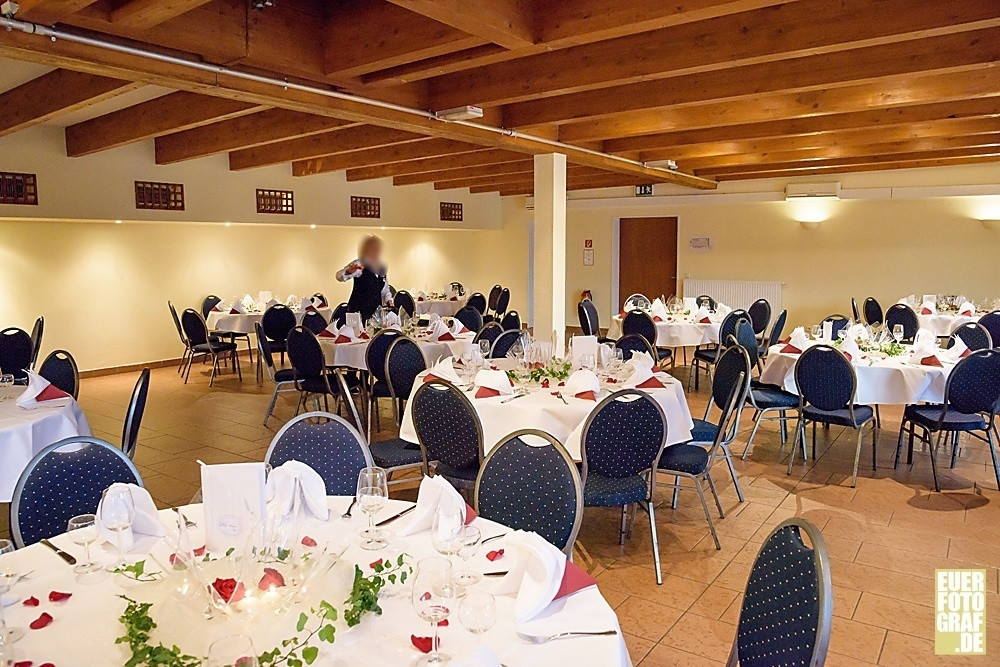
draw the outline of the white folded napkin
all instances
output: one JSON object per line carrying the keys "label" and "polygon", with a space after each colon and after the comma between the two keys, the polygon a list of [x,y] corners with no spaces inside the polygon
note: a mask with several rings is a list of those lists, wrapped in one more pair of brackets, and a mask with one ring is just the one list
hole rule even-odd
{"label": "white folded napkin", "polygon": [[932,346],[937,349],[937,337],[931,330],[924,328],[920,328],[916,333],[914,339],[914,347],[919,346]]}
{"label": "white folded napkin", "polygon": [[450,332],[455,336],[463,334],[470,333],[469,329],[458,319],[454,319],[450,328]]}
{"label": "white folded napkin", "polygon": [[331,320],[325,329],[317,334],[317,337],[322,338],[336,338],[339,334],[340,329],[337,325],[335,320]]}
{"label": "white folded napkin", "polygon": [[276,305],[280,303],[279,301],[273,298],[270,298],[265,304],[265,310],[270,307]]}
{"label": "white folded napkin", "polygon": [[441,359],[431,367],[424,377],[424,381],[427,382],[437,379],[444,380],[453,384],[461,384],[462,382],[453,366],[453,358],[449,356]]}
{"label": "white folded napkin", "polygon": [[258,292],[258,303],[270,305],[273,300],[273,295],[272,291],[268,290],[263,290]]}
{"label": "white folded napkin", "polygon": [[693,316],[694,321],[700,323],[709,323],[711,320],[711,314],[709,310],[706,306],[700,306],[695,312]]}
{"label": "white folded napkin", "polygon": [[[483,369],[477,372],[474,384],[481,389],[496,391],[500,395],[512,395],[514,392],[514,388],[511,384],[510,380],[505,372],[500,370]],[[477,396],[480,392],[477,389]]]}
{"label": "white folded napkin", "polygon": [[293,293],[286,298],[285,305],[291,307],[295,307],[299,304],[299,300],[297,296]]}
{"label": "white folded napkin", "polygon": [[247,307],[243,301],[239,300],[235,300],[231,306],[230,313],[235,312],[239,314],[246,314]]}
{"label": "white folded napkin", "polygon": [[400,331],[402,327],[400,319],[397,313],[389,311],[383,319],[382,325],[384,329],[390,329]]}
{"label": "white folded napkin", "polygon": [[653,374],[654,362],[651,356],[646,352],[641,352],[633,351],[631,357],[625,364],[631,368],[631,375],[624,381],[623,386],[627,388],[635,388],[653,378]]}
{"label": "white folded napkin", "polygon": [[588,369],[579,369],[572,373],[565,382],[563,393],[570,396],[578,398],[597,401],[597,397],[600,392],[600,383],[596,374],[592,371]]}
{"label": "white folded napkin", "polygon": [[432,322],[429,328],[429,340],[433,341],[437,341],[441,340],[443,335],[447,341],[447,339],[454,339],[448,327],[442,319],[438,318]]}
{"label": "white folded napkin", "polygon": [[47,380],[31,370],[26,370],[28,382],[27,389],[16,399],[16,406],[25,409],[31,409],[42,406],[61,406],[73,398],[53,385]]}
{"label": "white folded napkin", "polygon": [[497,655],[488,647],[484,645],[480,645],[471,652],[457,659],[452,659],[450,663],[451,667],[502,667]]}
{"label": "white folded napkin", "polygon": [[923,363],[924,360],[934,357],[941,361],[937,356],[941,351],[938,346],[937,339],[933,332],[926,329],[920,328],[914,338],[914,343],[910,350],[909,358],[912,363]]}
{"label": "white folded napkin", "polygon": [[969,301],[964,301],[959,308],[959,315],[964,316],[974,316],[976,312],[976,305]]}
{"label": "white folded napkin", "polygon": [[475,518],[475,513],[468,505],[456,489],[443,477],[439,475],[432,477],[423,477],[419,488],[416,508],[411,514],[408,521],[402,527],[397,534],[401,536],[412,535],[432,528],[435,514],[439,507],[453,507],[463,510],[466,524]]}
{"label": "white folded napkin", "polygon": [[337,331],[337,338],[336,342],[356,342],[361,339],[359,333],[351,326],[346,324]]}
{"label": "white folded napkin", "polygon": [[962,339],[956,336],[952,347],[944,353],[949,360],[955,362],[959,361],[966,353],[969,349]]}
{"label": "white folded napkin", "polygon": [[841,344],[840,350],[852,363],[856,365],[861,362],[862,357],[862,353],[855,339],[851,337],[846,337]]}
{"label": "white folded napkin", "polygon": [[[123,550],[129,552],[134,549],[137,536],[165,537],[166,529],[159,519],[157,509],[148,491],[136,484],[119,482],[113,484],[107,489],[111,492],[117,492],[121,489],[128,489],[131,493],[135,513],[131,528],[121,532],[121,541]],[[96,513],[99,532],[102,538],[113,545],[117,544],[117,533],[105,527],[101,521],[101,504],[99,503]]]}
{"label": "white folded napkin", "polygon": [[241,301],[247,310],[251,309],[256,303],[253,297],[248,293],[246,293]]}
{"label": "white folded napkin", "polygon": [[848,326],[845,332],[845,337],[857,341],[869,341],[869,332],[865,325],[858,323]]}
{"label": "white folded napkin", "polygon": [[309,301],[314,308],[319,309],[323,307],[323,300],[318,297],[312,297]]}
{"label": "white folded napkin", "polygon": [[[348,312],[345,316],[345,323],[353,327],[357,331],[361,331],[365,328],[360,313],[356,312]],[[388,313],[386,320],[389,315],[395,315],[395,313]],[[395,318],[398,322],[398,317]]]}
{"label": "white folded napkin", "polygon": [[301,462],[292,460],[273,469],[266,479],[266,493],[272,504],[284,517],[292,517],[299,506],[314,517],[325,522],[329,516],[329,508],[326,501],[327,496],[325,483],[321,476],[309,466]]}
{"label": "white folded napkin", "polygon": [[716,307],[716,313],[723,317],[731,312],[732,312],[732,308],[720,302],[717,302]]}
{"label": "white folded napkin", "polygon": [[424,300],[426,298],[426,294],[422,290],[414,293],[415,298],[420,301]]}
{"label": "white folded napkin", "polygon": [[655,317],[665,318],[667,315],[667,309],[665,305],[661,299],[657,297],[652,303],[650,309],[651,314]]}
{"label": "white folded napkin", "polygon": [[920,304],[919,314],[929,315],[936,313],[936,302],[931,300],[925,300]]}

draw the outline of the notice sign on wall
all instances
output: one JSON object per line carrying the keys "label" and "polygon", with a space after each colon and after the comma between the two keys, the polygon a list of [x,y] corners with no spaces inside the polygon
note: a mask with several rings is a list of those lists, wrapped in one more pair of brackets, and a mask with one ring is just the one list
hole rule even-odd
{"label": "notice sign on wall", "polygon": [[594,258],[593,239],[585,239],[584,243],[583,258],[583,266],[594,266]]}

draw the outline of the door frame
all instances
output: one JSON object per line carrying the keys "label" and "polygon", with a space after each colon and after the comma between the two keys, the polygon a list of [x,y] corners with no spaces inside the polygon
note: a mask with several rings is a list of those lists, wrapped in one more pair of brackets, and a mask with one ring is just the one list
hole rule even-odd
{"label": "door frame", "polygon": [[681,216],[677,214],[667,214],[655,215],[635,215],[617,216],[613,218],[612,235],[612,265],[611,302],[612,311],[608,317],[614,317],[619,311],[617,306],[621,303],[620,294],[620,223],[623,218],[664,218],[673,217],[677,219],[676,236],[676,254],[675,258],[677,271],[677,280],[679,284],[682,280],[680,262],[680,248]]}

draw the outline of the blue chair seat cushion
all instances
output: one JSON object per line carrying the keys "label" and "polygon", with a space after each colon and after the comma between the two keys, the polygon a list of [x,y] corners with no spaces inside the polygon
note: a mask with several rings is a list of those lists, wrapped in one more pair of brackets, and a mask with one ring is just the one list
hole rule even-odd
{"label": "blue chair seat cushion", "polygon": [[709,451],[701,446],[688,443],[682,443],[666,447],[661,455],[658,466],[660,472],[676,471],[696,475],[703,473],[708,468]]}
{"label": "blue chair seat cushion", "polygon": [[[985,430],[987,426],[986,419],[980,414],[967,414],[952,410],[947,410],[942,425],[942,430],[951,431],[964,431]],[[904,411],[904,419],[909,420],[930,430],[936,430],[941,416],[941,405],[907,405]]]}
{"label": "blue chair seat cushion", "polygon": [[275,382],[287,382],[295,380],[295,373],[293,369],[280,369],[275,371]]}
{"label": "blue chair seat cushion", "polygon": [[776,387],[764,385],[759,385],[751,389],[751,393],[755,404],[761,408],[788,408],[793,409],[798,407],[800,398],[796,395]]}
{"label": "blue chair seat cushion", "polygon": [[693,419],[694,425],[691,432],[691,442],[698,442],[713,443],[718,433],[718,426],[710,422],[699,419]]}
{"label": "blue chair seat cushion", "polygon": [[380,380],[373,385],[371,392],[374,397],[383,398],[392,397],[387,383]]}
{"label": "blue chair seat cushion", "polygon": [[673,353],[671,348],[657,347],[656,350],[660,361],[667,360],[671,358]]}
{"label": "blue chair seat cushion", "polygon": [[802,411],[803,417],[808,420],[815,421],[854,428],[857,428],[874,418],[874,411],[870,406],[854,405],[854,422],[852,423],[848,408],[844,408],[836,410],[824,410],[808,405]]}
{"label": "blue chair seat cushion", "polygon": [[648,483],[639,475],[620,478],[610,478],[591,473],[587,477],[583,492],[585,506],[592,507],[616,507],[635,502],[641,502],[646,500],[649,492]]}
{"label": "blue chair seat cushion", "polygon": [[230,352],[236,350],[237,347],[235,343],[231,342],[210,342],[192,346],[195,353],[213,353]]}
{"label": "blue chair seat cushion", "polygon": [[399,438],[394,438],[371,443],[369,448],[375,463],[380,467],[388,469],[404,466],[420,464],[424,461],[418,445]]}
{"label": "blue chair seat cushion", "polygon": [[271,341],[269,338],[268,343],[270,348],[272,352],[287,352],[287,341],[284,340],[280,341]]}
{"label": "blue chair seat cushion", "polygon": [[336,382],[329,382],[329,391],[326,378],[305,378],[297,381],[298,389],[313,393],[331,393],[336,394]]}
{"label": "blue chair seat cushion", "polygon": [[479,472],[480,467],[478,463],[468,467],[460,468],[453,467],[439,461],[435,468],[435,474],[443,476],[450,479],[455,479],[470,482],[475,482]]}
{"label": "blue chair seat cushion", "polygon": [[706,363],[713,364],[715,363],[718,352],[718,347],[714,345],[709,346],[696,349],[694,353],[694,358]]}

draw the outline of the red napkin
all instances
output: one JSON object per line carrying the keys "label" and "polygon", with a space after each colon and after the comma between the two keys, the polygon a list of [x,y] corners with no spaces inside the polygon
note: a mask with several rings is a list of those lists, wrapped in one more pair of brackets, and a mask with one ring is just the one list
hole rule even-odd
{"label": "red napkin", "polygon": [[222,311],[218,304],[217,304],[212,308],[212,312],[222,312]]}
{"label": "red napkin", "polygon": [[850,353],[844,352],[843,354],[848,361],[853,361],[852,356]]}
{"label": "red napkin", "polygon": [[317,333],[317,337],[330,338],[336,337],[335,336],[335,334],[325,329],[318,334]]}
{"label": "red napkin", "polygon": [[446,332],[438,337],[438,341],[454,341],[455,339],[453,335],[449,332]]}
{"label": "red napkin", "polygon": [[359,338],[362,340],[367,340],[371,337],[368,334],[363,332],[363,333],[360,334]]}
{"label": "red napkin", "polygon": [[337,344],[344,343],[349,343],[353,342],[351,338],[345,335],[339,334],[334,342]]}
{"label": "red napkin", "polygon": [[628,313],[624,310],[621,310],[619,313],[619,317],[624,318],[627,314]]}
{"label": "red napkin", "polygon": [[463,325],[459,333],[469,333],[470,331],[469,329],[464,326]]}
{"label": "red napkin", "polygon": [[930,310],[931,309],[926,308],[922,308],[921,310],[921,314],[924,315],[930,315],[934,313]]}
{"label": "red napkin", "polygon": [[790,344],[786,344],[781,350],[782,353],[795,354],[801,354],[803,351],[794,346]]}
{"label": "red napkin", "polygon": [[35,402],[41,402],[58,399],[69,398],[70,396],[60,389],[51,384],[50,384],[42,390],[35,398]]}
{"label": "red napkin", "polygon": [[424,297],[419,297],[418,296],[417,301],[420,302],[424,301]]}
{"label": "red napkin", "polygon": [[454,296],[450,298],[450,301],[458,301],[458,297]]}
{"label": "red napkin", "polygon": [[471,523],[478,516],[475,510],[466,502],[466,510],[464,522],[466,526]]}
{"label": "red napkin", "polygon": [[232,308],[229,313],[230,314],[240,314],[238,310],[234,308]]}
{"label": "red napkin", "polygon": [[569,595],[585,588],[595,585],[597,580],[579,566],[572,562],[567,560],[562,580],[559,588],[553,599],[556,600]]}
{"label": "red napkin", "polygon": [[650,378],[638,385],[637,384],[637,388],[665,388],[661,381],[659,381],[655,376]]}
{"label": "red napkin", "polygon": [[316,312],[316,307],[311,303],[310,303],[305,307],[305,311],[310,312]]}
{"label": "red napkin", "polygon": [[711,319],[708,317],[704,317],[698,322],[700,323],[709,324],[711,323]]}
{"label": "red napkin", "polygon": [[596,401],[596,396],[594,391],[586,391],[575,394],[575,397],[578,398],[587,400]]}
{"label": "red napkin", "polygon": [[654,322],[663,322],[663,320],[662,318],[658,316],[654,316],[653,319]]}
{"label": "red napkin", "polygon": [[973,316],[974,314],[973,312],[969,310],[965,310],[960,313],[961,316]]}
{"label": "red napkin", "polygon": [[930,355],[921,359],[921,365],[931,366],[942,367],[942,364],[938,358],[934,355]]}
{"label": "red napkin", "polygon": [[973,353],[972,352],[971,348],[967,348],[961,355],[963,358],[968,356]]}
{"label": "red napkin", "polygon": [[475,395],[475,398],[482,398],[499,396],[500,392],[494,389],[486,387],[479,387]]}
{"label": "red napkin", "polygon": [[423,382],[426,383],[437,380],[441,380],[442,379],[432,374],[428,374],[423,377]]}
{"label": "red napkin", "polygon": [[784,344],[788,344],[790,341],[790,336],[784,339],[780,340],[779,343]]}

